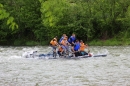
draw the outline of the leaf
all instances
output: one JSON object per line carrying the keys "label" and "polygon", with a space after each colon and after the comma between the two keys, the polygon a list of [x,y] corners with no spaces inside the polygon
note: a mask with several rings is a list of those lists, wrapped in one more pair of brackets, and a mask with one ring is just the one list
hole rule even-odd
{"label": "leaf", "polygon": [[18,26],[15,22],[11,22],[11,25],[10,23],[9,28],[11,28],[13,30],[16,28],[18,28]]}
{"label": "leaf", "polygon": [[0,8],[3,8],[3,6],[0,2]]}
{"label": "leaf", "polygon": [[14,18],[13,17],[9,17],[9,19],[7,21],[7,25],[8,25],[14,21]]}

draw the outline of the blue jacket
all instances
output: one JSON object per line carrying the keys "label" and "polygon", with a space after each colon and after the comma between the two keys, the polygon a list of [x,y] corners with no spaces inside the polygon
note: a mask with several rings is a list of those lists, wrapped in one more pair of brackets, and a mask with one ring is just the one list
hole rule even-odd
{"label": "blue jacket", "polygon": [[75,42],[76,38],[77,37],[71,36],[68,40],[69,43],[72,44],[72,42]]}
{"label": "blue jacket", "polygon": [[80,48],[80,43],[78,42],[79,43],[75,43],[74,48],[75,51],[78,51]]}
{"label": "blue jacket", "polygon": [[63,36],[62,36],[59,41],[60,44],[61,42],[64,38]]}

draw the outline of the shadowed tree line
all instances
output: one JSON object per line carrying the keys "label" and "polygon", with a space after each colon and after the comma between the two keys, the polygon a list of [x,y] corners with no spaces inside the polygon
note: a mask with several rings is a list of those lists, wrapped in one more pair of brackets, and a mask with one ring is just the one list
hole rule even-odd
{"label": "shadowed tree line", "polygon": [[40,44],[45,44],[49,42],[53,37],[58,36],[59,39],[63,33],[66,33],[69,37],[72,33],[76,33],[77,38],[82,39],[85,41],[90,41],[100,39],[100,40],[104,40],[114,38],[121,40],[130,38],[130,0],[1,0],[0,3],[0,44],[3,45],[19,45]]}

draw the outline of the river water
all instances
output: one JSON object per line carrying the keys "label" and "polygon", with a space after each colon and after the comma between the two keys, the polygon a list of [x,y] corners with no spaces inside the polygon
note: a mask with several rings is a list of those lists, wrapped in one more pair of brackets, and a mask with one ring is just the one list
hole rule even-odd
{"label": "river water", "polygon": [[7,46],[5,47],[1,46],[0,49],[0,86],[130,86],[130,46],[90,46],[90,49],[93,54],[100,53],[106,50],[107,50],[109,54],[108,55],[107,57],[93,57],[89,58],[71,59],[43,59],[23,58],[22,55],[25,51],[36,50],[40,53],[46,53],[50,51],[50,50],[51,49],[46,46],[25,47],[17,47]]}

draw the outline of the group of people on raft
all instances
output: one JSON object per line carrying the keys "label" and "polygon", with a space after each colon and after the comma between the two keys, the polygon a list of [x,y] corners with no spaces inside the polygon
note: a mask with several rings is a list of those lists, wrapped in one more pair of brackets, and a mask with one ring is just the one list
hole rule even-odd
{"label": "group of people on raft", "polygon": [[[72,37],[71,35],[68,39],[68,36],[65,35],[67,34],[63,34],[58,43],[57,38],[58,37],[53,38],[50,42],[51,47],[52,47],[54,52],[56,52],[57,47],[58,48],[57,52],[58,51],[57,53],[60,55],[58,56],[61,56],[65,54],[69,54],[69,52],[73,53],[73,54],[76,58],[78,56],[89,55],[87,54],[89,53],[85,52],[85,48],[89,47],[87,46],[89,45],[85,44],[84,43],[81,39],[79,42],[78,38],[77,40],[75,35],[73,32]],[[71,46],[71,50],[70,51],[69,46]]]}

